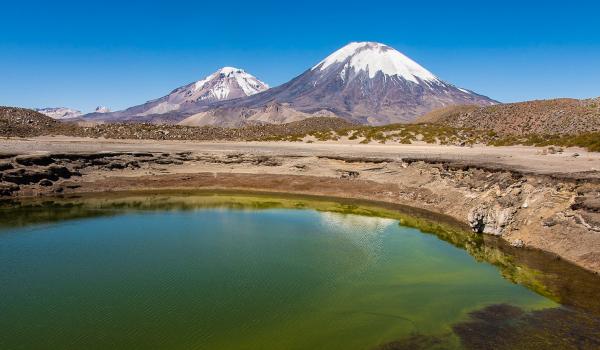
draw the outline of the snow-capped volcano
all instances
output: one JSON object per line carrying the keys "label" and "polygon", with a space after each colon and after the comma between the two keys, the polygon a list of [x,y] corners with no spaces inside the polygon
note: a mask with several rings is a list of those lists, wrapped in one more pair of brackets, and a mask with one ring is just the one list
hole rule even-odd
{"label": "snow-capped volcano", "polygon": [[439,82],[439,79],[427,70],[406,56],[386,45],[372,42],[352,42],[332,54],[312,68],[313,71],[317,70],[322,71],[339,64],[343,64],[343,68],[340,75],[342,79],[346,78],[346,73],[353,70],[355,73],[364,72],[368,73],[369,78],[373,79],[380,72],[388,76],[395,76],[418,84],[420,81],[425,82]]}
{"label": "snow-capped volcano", "polygon": [[214,103],[207,107],[198,109],[196,114],[186,120],[184,124],[193,125],[215,124],[216,114],[220,113],[227,116],[227,123],[231,124],[236,114],[239,121],[252,120],[255,111],[259,111],[268,105],[280,104],[289,115],[294,110],[308,115],[316,113],[330,113],[354,122],[376,125],[411,121],[432,110],[450,105],[466,104],[487,105],[497,103],[489,98],[445,82],[405,55],[387,45],[373,42],[352,42],[333,53],[299,76],[282,85],[243,99]]}
{"label": "snow-capped volcano", "polygon": [[100,120],[129,120],[142,119],[159,120],[172,117],[177,118],[177,113],[192,108],[197,108],[215,102],[250,96],[269,88],[267,84],[241,69],[232,67],[224,67],[200,80],[178,88],[165,96],[125,110],[111,113],[105,113],[101,115],[94,113],[84,116],[88,118],[92,118]]}
{"label": "snow-capped volcano", "polygon": [[173,104],[192,103],[202,101],[214,102],[249,96],[268,89],[268,85],[250,74],[246,73],[244,70],[232,67],[223,67],[214,73],[199,81],[176,89],[167,96],[167,102]]}
{"label": "snow-capped volcano", "polygon": [[253,76],[238,68],[224,67],[203,79],[178,88],[165,96],[122,111],[107,113],[90,113],[83,118],[107,121],[131,121],[163,123],[181,123],[187,125],[209,125],[237,126],[249,122],[283,123],[313,116],[338,116],[350,121],[365,124],[378,125],[401,122],[409,122],[435,109],[452,105],[492,105],[496,101],[468,90],[457,87],[442,80],[410,58],[389,46],[373,42],[352,42],[334,52],[300,75],[280,86],[271,88]]}

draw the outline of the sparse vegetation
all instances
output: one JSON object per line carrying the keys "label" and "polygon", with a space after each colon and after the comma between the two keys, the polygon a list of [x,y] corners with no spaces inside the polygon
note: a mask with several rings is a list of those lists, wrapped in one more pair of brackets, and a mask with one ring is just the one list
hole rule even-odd
{"label": "sparse vegetation", "polygon": [[521,144],[541,147],[546,146],[578,147],[586,148],[588,151],[600,152],[600,132],[592,132],[578,135],[528,135],[520,137],[512,136],[503,137],[489,143],[490,145],[499,146],[505,146]]}
{"label": "sparse vegetation", "polygon": [[600,98],[582,100],[572,99],[564,99],[542,100],[503,104],[484,107],[468,106],[452,106],[433,111],[417,119],[416,123],[432,123],[459,128],[470,128],[484,130],[493,130],[499,134],[508,136],[513,135],[524,136],[532,134],[545,135],[579,135],[585,133],[600,132]]}
{"label": "sparse vegetation", "polygon": [[393,124],[382,126],[360,126],[349,123],[340,118],[318,117],[280,125],[250,125],[239,128],[228,128],[208,126],[198,127],[171,125],[159,125],[144,123],[119,123],[82,126],[72,123],[59,122],[36,112],[25,109],[0,107],[0,136],[9,136],[28,137],[44,135],[59,135],[97,138],[175,140],[214,140],[279,141],[295,142],[336,141],[344,139],[362,144],[367,144],[372,142],[384,144],[392,143],[399,144],[425,143],[447,145],[469,146],[480,144],[496,146],[527,145],[542,147],[554,146],[559,147],[582,147],[591,151],[600,152],[600,131],[595,131],[576,134],[507,134],[492,130],[455,127],[439,123],[403,124]]}
{"label": "sparse vegetation", "polygon": [[[411,144],[421,142],[432,144],[468,146],[478,144],[498,146],[525,145],[543,147],[551,146],[562,147],[582,147],[591,151],[600,152],[600,132],[592,132],[575,135],[554,135],[530,134],[518,136],[514,135],[503,136],[492,130],[481,130],[462,128],[455,128],[447,126],[434,124],[393,124],[389,125],[372,127],[368,126],[324,132],[318,132],[307,134],[321,141],[334,141],[346,136],[349,141],[357,141],[361,144],[367,144],[372,142],[385,143]],[[297,136],[295,140],[301,140]]]}
{"label": "sparse vegetation", "polygon": [[408,144],[416,142],[447,144],[460,144],[465,145],[479,143],[485,143],[495,137],[495,133],[491,132],[483,133],[478,130],[453,128],[441,125],[429,124],[392,124],[383,126],[362,126],[349,129],[343,129],[326,133],[313,133],[309,135],[323,141],[336,140],[345,137],[352,141],[357,140],[361,143],[366,143],[375,142],[386,143],[391,142],[395,143]]}

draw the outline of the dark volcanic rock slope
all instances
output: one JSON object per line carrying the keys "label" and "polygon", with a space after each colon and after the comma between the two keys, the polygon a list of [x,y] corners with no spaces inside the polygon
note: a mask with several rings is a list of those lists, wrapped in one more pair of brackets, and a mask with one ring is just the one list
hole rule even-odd
{"label": "dark volcanic rock slope", "polygon": [[278,108],[288,115],[318,114],[322,115],[333,114],[354,122],[365,124],[378,125],[400,122],[408,122],[434,109],[446,106],[463,104],[484,105],[496,104],[491,99],[468,90],[462,89],[441,80],[421,66],[393,48],[382,44],[370,42],[355,42],[347,45],[329,56],[306,72],[283,85],[246,98],[211,104],[210,106],[197,109],[198,113],[186,119],[183,123],[187,125],[202,125],[213,124],[232,125],[241,121],[286,122],[285,117],[269,115],[265,116],[264,107]]}

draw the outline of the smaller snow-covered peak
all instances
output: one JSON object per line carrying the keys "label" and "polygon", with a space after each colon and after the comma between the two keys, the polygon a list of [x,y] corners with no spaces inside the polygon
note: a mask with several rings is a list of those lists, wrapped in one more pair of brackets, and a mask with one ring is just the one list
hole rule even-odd
{"label": "smaller snow-covered peak", "polygon": [[269,86],[252,75],[239,68],[231,67],[224,67],[198,81],[178,88],[174,90],[168,95],[153,101],[149,101],[146,109],[142,112],[135,112],[140,115],[163,114],[178,110],[196,104],[209,103],[226,100],[245,97],[267,90]]}
{"label": "smaller snow-covered peak", "polygon": [[112,111],[107,107],[105,106],[98,106],[97,108],[96,106],[95,112],[98,113],[108,113]]}
{"label": "smaller snow-covered peak", "polygon": [[218,100],[228,99],[231,88],[231,84],[234,80],[235,83],[243,92],[247,96],[249,96],[265,90],[269,88],[267,84],[257,79],[257,78],[241,69],[233,67],[223,67],[214,73],[201,80],[194,83],[192,88],[194,92],[216,85],[221,86],[212,92],[215,98]]}
{"label": "smaller snow-covered peak", "polygon": [[70,108],[62,107],[51,107],[49,108],[44,108],[34,109],[38,112],[48,116],[55,119],[67,119],[74,118],[78,117],[82,115],[81,111]]}
{"label": "smaller snow-covered peak", "polygon": [[440,80],[437,77],[420,65],[403,54],[389,46],[380,43],[372,42],[352,42],[331,54],[312,68],[313,71],[318,70],[324,70],[337,63],[344,63],[343,70],[354,69],[355,72],[364,71],[368,72],[370,78],[374,78],[379,71],[388,76],[397,76],[418,84],[419,80],[429,82],[436,82]]}

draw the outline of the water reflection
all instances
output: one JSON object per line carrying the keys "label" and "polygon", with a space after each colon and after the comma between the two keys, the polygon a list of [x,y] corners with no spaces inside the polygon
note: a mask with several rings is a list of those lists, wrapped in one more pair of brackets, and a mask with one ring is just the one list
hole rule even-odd
{"label": "water reflection", "polygon": [[327,231],[332,231],[343,232],[345,238],[365,254],[365,265],[371,264],[377,261],[380,256],[381,250],[383,246],[383,238],[382,236],[387,228],[398,223],[397,221],[389,218],[371,217],[357,215],[328,212],[323,212],[320,216],[322,224]]}

